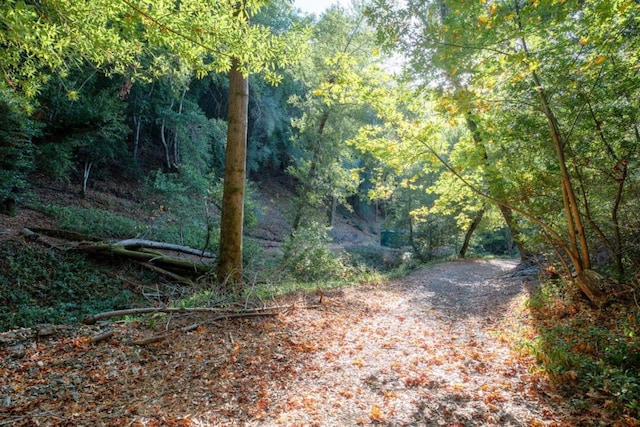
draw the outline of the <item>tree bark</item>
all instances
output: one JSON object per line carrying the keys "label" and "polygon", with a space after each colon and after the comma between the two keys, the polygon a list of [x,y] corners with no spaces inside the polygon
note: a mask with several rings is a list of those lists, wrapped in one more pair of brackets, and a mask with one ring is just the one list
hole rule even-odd
{"label": "tree bark", "polygon": [[465,235],[464,241],[462,246],[459,252],[459,258],[465,258],[467,250],[468,250],[471,238],[478,226],[481,222],[485,212],[484,208],[477,213],[469,227]]}
{"label": "tree bark", "polygon": [[134,136],[133,159],[136,164],[138,161],[138,156],[140,136],[141,131],[142,117],[138,114],[133,114],[133,118],[135,129]]}
{"label": "tree bark", "polygon": [[520,228],[513,217],[513,213],[511,209],[503,205],[498,205],[504,220],[507,225],[510,231],[512,239],[517,248],[520,255],[520,261],[523,262],[527,261],[533,258],[535,254],[526,248],[526,247],[522,241]]}
{"label": "tree bark", "polygon": [[247,133],[248,123],[248,97],[249,93],[248,80],[241,72],[238,60],[234,59],[229,78],[229,107],[228,128],[223,193],[220,235],[220,254],[217,272],[219,283],[225,284],[226,291],[238,292],[243,280],[243,260],[242,256],[243,238],[244,203],[246,171]]}
{"label": "tree bark", "polygon": [[[166,117],[163,117],[160,130],[161,142],[164,148],[165,162],[166,170],[169,171],[171,170],[171,163],[170,148],[169,141],[167,137]],[[168,110],[172,110],[174,102],[172,98],[171,104]]]}

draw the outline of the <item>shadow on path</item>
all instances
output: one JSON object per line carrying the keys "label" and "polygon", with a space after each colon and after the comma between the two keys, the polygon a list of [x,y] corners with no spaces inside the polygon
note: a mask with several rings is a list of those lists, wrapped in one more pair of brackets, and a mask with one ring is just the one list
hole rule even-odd
{"label": "shadow on path", "polygon": [[438,264],[424,268],[414,273],[408,281],[411,297],[411,301],[418,309],[436,311],[437,315],[460,320],[468,317],[489,316],[501,313],[503,308],[516,296],[524,290],[523,277],[514,277],[510,274],[515,270],[518,264],[517,260],[495,259],[497,260],[463,260]]}

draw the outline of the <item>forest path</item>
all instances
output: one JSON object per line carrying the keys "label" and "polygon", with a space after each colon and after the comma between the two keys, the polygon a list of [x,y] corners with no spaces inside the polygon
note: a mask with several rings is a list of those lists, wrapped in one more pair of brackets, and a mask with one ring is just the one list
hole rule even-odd
{"label": "forest path", "polygon": [[[179,326],[180,318],[159,318],[153,332],[148,322],[116,323],[115,340],[92,346],[85,337],[97,331],[79,329],[71,336],[29,344],[20,354],[10,346],[0,347],[0,392],[5,404],[0,409],[0,425],[51,425],[340,426],[369,425],[408,426],[573,426],[566,413],[566,405],[541,375],[532,374],[533,361],[510,350],[513,332],[530,334],[526,312],[520,308],[526,291],[522,278],[510,277],[515,262],[502,260],[453,261],[422,268],[408,276],[385,283],[328,291],[318,309],[299,308],[274,318],[232,319],[208,324],[191,333],[177,333],[159,344],[140,347],[125,346],[124,341],[155,333],[166,325]],[[288,302],[315,302],[315,295],[291,295]]]}
{"label": "forest path", "polygon": [[381,286],[362,287],[346,290],[339,301],[327,306],[341,304],[341,317],[314,319],[327,337],[316,339],[324,344],[309,362],[315,367],[291,390],[304,390],[302,400],[316,404],[318,417],[310,420],[308,405],[280,415],[279,421],[294,424],[299,420],[318,425],[351,425],[377,423],[396,426],[531,426],[572,424],[566,418],[564,404],[542,377],[529,373],[534,361],[517,355],[510,348],[516,318],[526,316],[521,307],[526,290],[522,279],[508,274],[517,266],[513,260],[465,260],[438,264],[420,269],[410,275]]}

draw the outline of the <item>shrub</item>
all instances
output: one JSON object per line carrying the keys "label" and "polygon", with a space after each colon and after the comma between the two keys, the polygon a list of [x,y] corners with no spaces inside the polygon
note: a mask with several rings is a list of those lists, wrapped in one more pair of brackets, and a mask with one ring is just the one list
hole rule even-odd
{"label": "shrub", "polygon": [[640,416],[640,338],[637,334],[640,324],[640,312],[634,305],[618,304],[602,309],[595,309],[581,301],[571,300],[561,283],[545,283],[529,300],[528,304],[536,320],[537,337],[525,344],[525,348],[534,355],[553,381],[567,394],[573,396],[576,402],[586,401],[588,396],[601,396],[609,411],[626,413],[634,417]]}
{"label": "shrub", "polygon": [[[40,133],[40,128],[30,117],[29,113],[30,107],[26,102],[18,97],[13,90],[7,89],[3,82],[0,82],[0,206],[8,200],[14,203],[19,197],[20,191],[27,187],[27,175],[34,169],[34,149],[31,139]],[[10,208],[4,213],[12,213]]]}
{"label": "shrub", "polygon": [[346,269],[340,257],[331,252],[328,245],[330,241],[326,228],[316,223],[312,223],[308,227],[299,229],[285,242],[284,249],[284,259],[288,270],[295,279],[310,282],[322,279],[334,279],[345,275]]}

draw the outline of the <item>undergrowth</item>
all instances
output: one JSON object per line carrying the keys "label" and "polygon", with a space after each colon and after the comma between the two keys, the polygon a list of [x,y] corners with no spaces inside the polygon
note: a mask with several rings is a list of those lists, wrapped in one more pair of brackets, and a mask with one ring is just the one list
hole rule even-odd
{"label": "undergrowth", "polygon": [[56,219],[59,228],[98,237],[110,236],[111,237],[131,237],[137,235],[145,226],[140,222],[106,210],[70,206],[50,205],[43,205],[39,209]]}
{"label": "undergrowth", "polygon": [[593,308],[584,301],[570,295],[565,285],[559,282],[544,283],[529,299],[528,306],[535,320],[536,336],[522,347],[536,357],[541,366],[561,391],[569,397],[578,409],[583,409],[596,399],[604,411],[613,414],[640,418],[640,307],[634,302],[619,302],[601,309]]}
{"label": "undergrowth", "polygon": [[126,308],[135,305],[138,298],[135,293],[124,288],[122,281],[112,277],[100,267],[92,263],[81,254],[64,252],[37,247],[27,247],[15,241],[8,241],[0,244],[0,331],[21,327],[27,327],[42,323],[72,323],[80,321],[84,317],[101,311]]}
{"label": "undergrowth", "polygon": [[[42,211],[55,218],[59,228],[93,236],[100,238],[108,237],[125,238],[140,238],[178,244],[213,251],[217,248],[218,236],[217,226],[208,226],[202,213],[183,209],[172,210],[162,205],[154,206],[149,215],[142,220],[135,219],[105,210],[71,206],[45,205],[38,208]],[[207,232],[212,233],[207,240]],[[208,247],[203,248],[206,242]]]}

